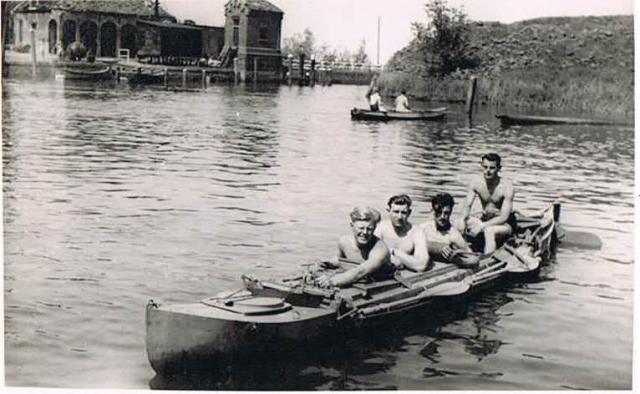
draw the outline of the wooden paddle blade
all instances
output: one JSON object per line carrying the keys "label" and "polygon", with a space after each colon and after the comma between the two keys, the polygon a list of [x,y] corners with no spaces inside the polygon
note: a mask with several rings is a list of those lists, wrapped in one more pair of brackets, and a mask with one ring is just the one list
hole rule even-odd
{"label": "wooden paddle blade", "polygon": [[471,286],[467,281],[461,281],[457,282],[446,282],[426,289],[426,293],[430,296],[436,297],[445,296],[451,296],[463,294],[469,290]]}
{"label": "wooden paddle blade", "polygon": [[577,247],[586,249],[599,250],[601,249],[603,245],[601,239],[597,235],[588,232],[568,230],[566,228],[556,225],[556,229],[561,246],[566,247]]}

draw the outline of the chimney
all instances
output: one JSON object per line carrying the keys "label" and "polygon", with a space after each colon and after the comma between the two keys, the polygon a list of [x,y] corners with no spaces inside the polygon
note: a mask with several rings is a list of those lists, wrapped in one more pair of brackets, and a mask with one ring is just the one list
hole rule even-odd
{"label": "chimney", "polygon": [[155,0],[154,10],[155,12],[155,17],[158,18],[159,18],[159,0]]}

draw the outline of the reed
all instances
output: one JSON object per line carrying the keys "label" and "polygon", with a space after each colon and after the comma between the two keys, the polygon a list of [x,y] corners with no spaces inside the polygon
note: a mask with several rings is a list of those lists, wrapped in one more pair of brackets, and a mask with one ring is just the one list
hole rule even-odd
{"label": "reed", "polygon": [[[476,102],[481,105],[490,105],[498,110],[523,110],[565,113],[572,112],[583,112],[629,118],[633,117],[634,103],[633,73],[623,74],[615,70],[595,70],[588,67],[575,67],[564,70],[524,69],[507,71],[498,76],[487,75],[478,77]],[[408,72],[384,72],[379,79],[379,85],[384,95],[396,95],[404,88],[413,99],[433,101],[454,102],[465,102],[469,76],[462,74],[454,74],[442,78],[430,77],[420,77]]]}

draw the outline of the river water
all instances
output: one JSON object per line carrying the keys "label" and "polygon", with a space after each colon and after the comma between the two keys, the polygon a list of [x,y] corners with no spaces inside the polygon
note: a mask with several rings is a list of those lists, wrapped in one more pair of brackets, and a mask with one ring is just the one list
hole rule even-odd
{"label": "river water", "polygon": [[[490,112],[480,112],[470,128],[455,106],[446,123],[372,123],[351,121],[347,110],[363,104],[364,86],[302,87],[212,86],[201,92],[173,92],[117,86],[64,84],[58,81],[5,81],[3,88],[4,307],[6,385],[13,386],[80,388],[320,389],[325,390],[356,389],[631,389],[632,357],[634,135],[632,129],[612,127],[552,126],[501,129]],[[468,179],[480,171],[479,156],[491,150],[503,155],[503,175],[516,182],[516,209],[531,212],[558,198],[563,202],[562,220],[569,229],[594,233],[604,242],[601,250],[564,246],[536,280],[489,291],[463,307],[426,316],[396,329],[372,333],[373,341],[352,344],[350,349],[320,358],[310,354],[307,361],[274,360],[280,369],[264,372],[231,371],[228,380],[209,378],[182,382],[162,381],[148,365],[144,345],[144,307],[150,298],[160,302],[192,302],[238,284],[241,272],[272,276],[298,271],[300,264],[333,255],[338,236],[348,231],[348,213],[353,205],[364,204],[383,209],[389,195],[405,192],[415,200],[413,222],[431,220],[429,198],[438,191],[449,191],[461,202]]]}

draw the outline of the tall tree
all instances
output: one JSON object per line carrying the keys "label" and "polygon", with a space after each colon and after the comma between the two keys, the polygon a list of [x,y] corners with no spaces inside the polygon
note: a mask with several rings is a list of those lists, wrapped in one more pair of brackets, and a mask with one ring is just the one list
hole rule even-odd
{"label": "tall tree", "polygon": [[366,41],[363,39],[360,44],[360,45],[357,50],[353,55],[353,62],[356,64],[366,64],[370,63],[369,60],[368,56],[366,52]]}
{"label": "tall tree", "polygon": [[475,68],[479,62],[470,49],[470,29],[466,14],[461,10],[447,5],[446,0],[430,0],[424,5],[428,21],[427,25],[413,23],[413,29],[419,46],[423,52],[428,69],[432,72],[444,75],[459,69]]}
{"label": "tall tree", "polygon": [[313,32],[306,28],[302,34],[298,33],[294,34],[292,37],[288,37],[284,39],[282,51],[285,54],[292,54],[296,59],[302,52],[308,57],[316,52],[315,45],[315,38]]}

